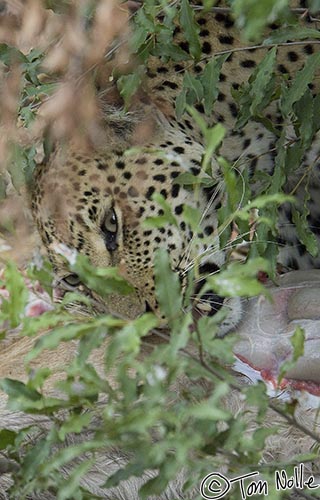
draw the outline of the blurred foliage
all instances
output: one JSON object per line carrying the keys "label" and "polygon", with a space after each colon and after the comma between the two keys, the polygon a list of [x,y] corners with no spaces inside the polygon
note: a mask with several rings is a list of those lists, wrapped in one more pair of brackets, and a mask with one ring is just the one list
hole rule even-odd
{"label": "blurred foliage", "polygon": [[[27,288],[13,263],[7,263],[4,278],[10,297],[2,299],[1,313],[2,335],[21,324],[22,335],[36,338],[34,347],[26,357],[27,383],[8,378],[0,382],[1,388],[9,397],[9,409],[47,418],[48,425],[45,430],[37,422],[20,430],[1,429],[0,434],[0,449],[19,466],[10,491],[10,499],[24,498],[36,492],[50,491],[58,500],[94,498],[80,482],[104,449],[121,449],[129,459],[106,482],[106,488],[116,485],[123,479],[141,475],[148,469],[156,472],[139,491],[142,500],[161,493],[178,472],[184,468],[186,497],[189,489],[198,488],[202,477],[224,465],[236,476],[261,468],[264,478],[271,479],[273,470],[285,467],[290,472],[295,462],[260,466],[266,438],[278,429],[271,427],[250,431],[245,414],[233,415],[223,404],[232,391],[238,391],[235,380],[224,366],[232,362],[233,336],[218,338],[218,325],[226,311],[213,317],[203,317],[194,326],[190,309],[190,297],[183,298],[179,278],[171,269],[168,254],[159,251],[155,266],[157,299],[171,329],[170,337],[156,330],[159,320],[149,312],[132,321],[107,316],[73,316],[64,307],[67,303],[86,302],[90,307],[90,298],[78,295],[76,291],[65,296],[63,303],[37,317],[26,317]],[[209,169],[211,156],[215,153],[224,177],[228,200],[218,212],[222,246],[228,244],[232,223],[236,223],[243,238],[249,240],[254,208],[260,211],[254,217],[256,231],[247,265],[232,264],[208,281],[208,286],[228,296],[250,296],[264,291],[262,284],[256,280],[257,271],[264,270],[273,274],[277,257],[276,236],[277,207],[290,199],[282,192],[287,176],[295,170],[318,129],[319,97],[312,96],[309,89],[315,70],[320,64],[319,55],[313,55],[292,81],[275,79],[275,43],[319,37],[316,32],[299,27],[285,0],[233,0],[228,3],[245,37],[260,41],[266,24],[277,21],[284,24],[264,41],[270,48],[247,82],[233,93],[240,110],[237,125],[241,129],[249,120],[257,120],[273,131],[277,139],[274,171],[272,175],[257,174],[262,195],[252,201],[251,186],[246,172],[236,176],[235,168],[218,155],[225,131],[222,126],[209,127],[193,106],[201,102],[208,117],[218,96],[219,72],[229,54],[220,55],[207,61],[203,72],[197,76],[185,72],[183,88],[176,102],[177,118],[187,112],[202,130],[206,145],[202,178],[184,174],[179,180],[182,184],[213,186],[216,182]],[[146,61],[151,56],[161,57],[162,61],[197,61],[202,56],[193,6],[187,1],[145,0],[133,18],[134,32],[129,44],[141,63],[137,71],[119,77],[119,89],[127,106],[139,86]],[[34,49],[25,55],[7,44],[0,45],[0,61],[9,70],[13,61],[19,63],[22,73],[18,118],[26,128],[32,126],[42,96],[51,94],[57,83],[41,81],[43,53]],[[130,293],[130,288],[113,269],[96,269],[80,256],[71,267],[88,287],[100,292],[108,286],[107,293]],[[48,367],[34,368],[31,363],[47,350],[55,350],[63,341],[72,345],[76,340],[78,347],[69,366],[61,367],[62,377],[58,384],[59,396],[48,396],[44,387],[56,371]],[[18,187],[31,177],[35,164],[35,148],[14,146],[14,161],[10,169],[14,185]],[[264,114],[266,107],[279,98],[281,114],[290,119],[299,139],[289,148],[283,148],[285,137]],[[243,399],[256,409],[261,423],[269,406],[265,388],[262,384],[243,389]],[[302,212],[293,212],[300,240],[313,254],[316,250],[314,238],[307,227],[308,208],[305,202]],[[147,219],[146,225],[158,227],[166,223],[177,224],[169,204],[159,195],[153,199],[163,210],[163,216]],[[29,269],[30,280],[39,280],[45,290],[50,291],[51,273],[46,262],[42,267]],[[183,27],[188,44],[188,51],[173,43],[173,32],[176,21]],[[141,358],[141,349],[149,334],[166,337]],[[103,373],[98,372],[94,363],[95,353],[107,343]],[[46,1],[46,6],[57,12],[68,12],[71,2]],[[302,353],[303,334],[298,330],[293,339],[295,359]],[[201,216],[185,208],[184,217],[189,224]],[[97,2],[88,2],[84,15],[90,16]],[[274,499],[286,498],[286,492],[271,491]],[[228,498],[238,500],[240,492],[235,488]],[[70,476],[63,476],[59,471],[70,466]],[[188,350],[190,341],[196,346],[196,356]],[[182,389],[178,384],[181,377],[189,381]],[[216,2],[208,0],[203,5],[209,10]],[[78,441],[70,438],[82,433],[86,436]],[[309,6],[316,11],[319,2],[312,1]],[[38,331],[47,332],[38,338]]]}

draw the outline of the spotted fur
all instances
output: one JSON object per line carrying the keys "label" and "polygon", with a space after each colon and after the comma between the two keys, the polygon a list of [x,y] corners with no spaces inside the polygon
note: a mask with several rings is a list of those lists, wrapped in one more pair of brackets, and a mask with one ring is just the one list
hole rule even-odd
{"label": "spotted fur", "polygon": [[[39,169],[36,177],[33,204],[33,212],[43,240],[59,278],[63,278],[69,274],[63,259],[53,251],[57,243],[63,243],[88,256],[93,264],[100,266],[119,266],[121,273],[134,285],[136,293],[128,298],[112,297],[108,304],[108,311],[133,318],[147,309],[158,310],[154,290],[153,263],[156,250],[161,247],[168,250],[173,268],[184,279],[186,269],[197,255],[204,254],[201,263],[205,272],[212,272],[220,268],[224,261],[223,251],[219,250],[216,211],[224,194],[218,165],[212,160],[213,175],[217,180],[217,185],[210,190],[204,188],[193,190],[180,184],[177,179],[181,173],[190,172],[197,177],[201,172],[201,162],[205,150],[201,132],[186,113],[179,121],[175,114],[175,101],[182,88],[183,77],[186,69],[196,75],[201,73],[207,60],[213,55],[230,51],[230,55],[223,65],[220,77],[219,93],[211,116],[206,119],[209,124],[222,123],[228,131],[221,150],[222,155],[241,169],[248,169],[252,176],[258,171],[273,173],[276,137],[260,123],[251,121],[241,130],[235,130],[238,109],[231,92],[249,79],[253,70],[265,54],[265,48],[254,48],[243,44],[232,19],[224,11],[201,14],[197,16],[203,56],[200,62],[164,62],[159,58],[151,57],[148,63],[145,84],[147,99],[139,105],[134,119],[122,115],[120,127],[115,128],[107,118],[106,131],[106,143],[99,151],[89,152],[76,151],[72,148],[54,153],[50,161]],[[292,222],[291,209],[285,205],[280,211],[279,219],[280,237],[280,261],[290,268],[320,267],[320,259],[311,257],[297,238]],[[308,180],[310,188],[310,224],[314,233],[319,234],[319,205],[315,202],[318,192],[319,178],[317,158],[320,144],[316,136],[313,146],[303,160],[296,178],[288,180],[288,192],[296,185],[304,170],[314,163],[314,167]],[[310,54],[317,50],[317,44],[308,43],[279,47],[277,69],[280,74],[295,75]],[[148,217],[163,215],[163,210],[153,199],[153,193],[160,193],[170,205],[178,224],[170,223],[160,228],[145,229],[144,223]],[[197,208],[203,214],[196,239],[183,214],[185,204]],[[227,304],[233,309],[222,328],[226,331],[240,319],[240,311],[238,301]],[[267,117],[280,129],[285,125],[273,103],[267,111]],[[175,31],[175,40],[183,50],[188,50],[188,44],[178,25]],[[302,183],[296,191],[297,198],[303,198],[305,187]],[[212,311],[216,309],[217,298],[213,293],[210,298]],[[137,129],[144,130],[143,125],[148,129],[148,133],[138,135]],[[199,103],[197,110],[204,115],[203,105]],[[288,135],[293,131],[288,128]]]}

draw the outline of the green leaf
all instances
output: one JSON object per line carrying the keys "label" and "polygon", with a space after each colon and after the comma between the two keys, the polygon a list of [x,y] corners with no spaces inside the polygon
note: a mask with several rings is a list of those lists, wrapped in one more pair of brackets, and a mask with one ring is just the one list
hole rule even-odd
{"label": "green leaf", "polygon": [[126,362],[135,357],[139,352],[141,344],[141,338],[149,333],[154,328],[158,326],[159,321],[152,313],[146,313],[135,320],[130,322],[121,329],[116,332],[108,346],[106,353],[106,364],[109,368],[115,363],[116,358],[125,353],[127,357]]}
{"label": "green leaf", "polygon": [[262,115],[263,110],[265,109],[270,102],[273,94],[275,85],[274,70],[276,59],[276,46],[269,51],[255,69],[249,79],[248,84],[243,84],[238,91],[234,91],[234,96],[238,103],[239,109],[236,124],[236,128],[241,129],[248,121],[252,116],[261,118],[264,123],[265,119]]}
{"label": "green leaf", "polygon": [[40,260],[37,264],[31,263],[27,269],[27,274],[30,279],[34,281],[38,280],[41,286],[43,287],[50,297],[52,297],[52,289],[53,275],[52,264],[47,260],[43,260],[45,261]]}
{"label": "green leaf", "polygon": [[270,45],[284,43],[288,41],[295,40],[302,40],[307,39],[312,40],[312,39],[316,40],[320,38],[320,34],[318,30],[302,26],[294,25],[292,26],[283,27],[277,30],[272,30],[271,34],[263,41],[263,45]]}
{"label": "green leaf", "polygon": [[236,262],[229,265],[227,269],[207,278],[204,290],[212,288],[220,295],[228,297],[251,296],[262,294],[266,296],[270,296],[270,294],[266,288],[256,279],[258,272],[263,271],[268,272],[269,266],[268,262],[260,257],[255,259],[252,259],[243,264]]}
{"label": "green leaf", "polygon": [[157,227],[157,228],[162,227],[168,224],[170,224],[178,228],[178,223],[175,217],[172,212],[172,208],[170,205],[160,193],[154,193],[152,196],[152,200],[156,202],[162,209],[164,213],[160,216],[148,217],[143,221],[142,226],[147,229]]}
{"label": "green leaf", "polygon": [[315,71],[319,67],[320,63],[320,53],[315,53],[308,57],[304,67],[298,72],[291,85],[288,90],[283,93],[280,99],[280,104],[281,112],[285,118],[292,111],[293,104],[297,102],[305,93],[307,89],[309,84],[312,82]]}
{"label": "green leaf", "polygon": [[318,240],[310,228],[309,224],[307,220],[308,211],[305,213],[301,213],[293,206],[291,207],[292,215],[292,219],[295,225],[298,237],[301,242],[306,248],[309,253],[315,258],[319,253],[319,244]]}
{"label": "green leaf", "polygon": [[27,57],[24,54],[14,47],[1,42],[0,47],[0,61],[1,61],[7,66],[8,66],[16,62],[23,62],[27,63],[28,61]]}
{"label": "green leaf", "polygon": [[174,321],[181,314],[182,306],[182,298],[180,284],[178,275],[172,271],[168,253],[162,249],[158,249],[155,254],[154,267],[157,299],[161,310],[165,315],[169,322]]}
{"label": "green leaf", "polygon": [[13,445],[17,436],[17,432],[9,430],[10,429],[1,429],[0,432],[0,449],[2,450],[6,449],[9,445]]}
{"label": "green leaf", "polygon": [[54,349],[62,342],[66,342],[75,339],[79,339],[88,334],[91,335],[96,335],[99,339],[101,333],[108,329],[112,330],[113,328],[122,326],[126,323],[124,321],[110,316],[103,316],[101,317],[83,324],[75,323],[67,324],[53,330],[48,333],[42,335],[36,342],[32,350],[27,353],[26,358],[26,362],[29,362],[41,353],[45,349]]}
{"label": "green leaf", "polygon": [[185,172],[181,174],[175,179],[175,182],[181,185],[188,186],[192,185],[193,186],[202,185],[205,187],[211,187],[216,184],[216,180],[215,180],[208,176],[207,177],[201,176],[196,176],[188,172]]}
{"label": "green leaf", "polygon": [[134,73],[120,76],[117,80],[117,85],[119,89],[120,93],[124,100],[125,108],[126,109],[130,108],[131,101],[134,95],[138,90],[142,82],[142,72],[140,66]]}
{"label": "green leaf", "polygon": [[188,226],[192,229],[193,233],[196,234],[199,230],[199,225],[203,214],[200,211],[200,210],[191,206],[184,204],[183,209],[183,216],[184,220]]}
{"label": "green leaf", "polygon": [[234,17],[237,21],[238,27],[241,28],[245,37],[250,40],[257,40],[261,35],[265,27],[270,23],[275,22],[278,16],[288,15],[288,0],[270,0],[266,1],[246,0],[234,0],[231,5]]}
{"label": "green leaf", "polygon": [[44,476],[51,473],[71,461],[77,458],[82,454],[86,452],[92,452],[97,451],[106,446],[106,443],[102,441],[91,439],[91,440],[82,442],[59,450],[50,457],[50,461],[42,464],[41,471]]}
{"label": "green leaf", "polygon": [[51,451],[51,439],[43,438],[38,440],[34,446],[27,453],[24,458],[22,466],[22,474],[25,482],[31,481],[39,472],[39,469],[45,462],[49,455]]}
{"label": "green leaf", "polygon": [[213,127],[209,128],[200,113],[195,109],[190,106],[187,106],[187,110],[191,116],[192,116],[199,127],[204,137],[205,147],[205,152],[202,161],[202,167],[205,173],[212,174],[212,158],[213,154],[216,150],[221,144],[226,133],[226,129],[219,123]]}
{"label": "green leaf", "polygon": [[128,463],[125,467],[120,469],[110,476],[106,482],[103,485],[104,488],[111,488],[117,486],[120,482],[128,479],[133,476],[139,476],[143,473],[144,469],[144,463]]}
{"label": "green leaf", "polygon": [[266,392],[266,386],[263,382],[256,384],[250,386],[245,389],[246,400],[249,406],[255,406],[258,410],[259,423],[261,422],[267,411],[269,407],[269,397]]}
{"label": "green leaf", "polygon": [[183,61],[184,61],[189,58],[188,57],[187,53],[180,47],[178,45],[172,44],[160,44],[151,50],[152,55],[178,62]]}
{"label": "green leaf", "polygon": [[149,34],[153,34],[155,30],[155,24],[152,19],[145,11],[141,6],[134,17],[135,27],[133,34],[130,40],[130,46],[133,52],[138,52],[141,47],[145,42]]}
{"label": "green leaf", "polygon": [[[80,490],[81,488],[81,480],[85,475],[95,464],[95,460],[94,458],[90,460],[83,460],[79,465],[72,467],[72,473],[68,474],[68,478],[59,488],[57,495],[57,500],[70,500],[71,498],[75,500],[84,498],[84,497]],[[90,493],[89,493],[91,498],[93,498]]]}
{"label": "green leaf", "polygon": [[184,32],[186,38],[189,44],[189,50],[194,59],[199,60],[201,55],[201,48],[198,34],[200,30],[195,20],[194,12],[190,5],[188,0],[182,0],[181,4],[180,15],[180,22]]}
{"label": "green leaf", "polygon": [[[183,84],[183,89],[187,89],[188,91],[188,98],[187,100],[189,104],[193,104],[195,102],[199,102],[202,100],[203,96],[203,87],[200,81],[189,72],[187,70],[184,75]],[[193,97],[189,97],[191,92],[193,92],[194,96]]]}
{"label": "green leaf", "polygon": [[71,416],[66,420],[63,423],[58,432],[59,439],[63,442],[69,433],[74,433],[78,434],[83,431],[84,428],[88,427],[93,417],[92,412],[86,412],[88,413],[75,414]]}
{"label": "green leaf", "polygon": [[25,384],[17,380],[6,378],[0,380],[0,386],[3,391],[11,398],[15,400],[21,398],[26,399],[32,401],[38,401],[42,399],[41,394],[35,390],[30,388]]}
{"label": "green leaf", "polygon": [[291,344],[293,348],[292,359],[289,360],[283,363],[279,372],[278,383],[281,382],[282,378],[285,376],[286,372],[294,367],[297,361],[300,357],[304,355],[304,351],[305,333],[304,329],[299,326],[297,326],[293,334],[290,339]]}
{"label": "green leaf", "polygon": [[121,275],[118,268],[114,267],[102,268],[98,268],[92,265],[87,257],[81,254],[78,254],[75,263],[70,266],[72,271],[74,271],[81,279],[85,285],[92,290],[96,291],[100,295],[104,297],[112,293],[117,293],[123,295],[133,293],[134,287],[127,282]]}
{"label": "green leaf", "polygon": [[58,312],[54,311],[49,311],[44,313],[39,316],[33,317],[28,317],[24,318],[23,323],[23,334],[27,336],[31,336],[35,335],[40,331],[46,330],[57,326],[62,323],[66,324],[72,321],[73,317],[69,313],[65,311]]}
{"label": "green leaf", "polygon": [[304,355],[304,350],[305,334],[304,330],[300,327],[297,327],[295,331],[290,340],[293,348],[293,361],[297,361],[300,357]]}
{"label": "green leaf", "polygon": [[230,55],[230,52],[222,55],[214,57],[213,59],[206,64],[201,75],[201,81],[203,88],[204,102],[204,106],[205,112],[207,116],[211,116],[213,111],[213,106],[217,98],[219,91],[218,85],[222,66],[227,59]]}
{"label": "green leaf", "polygon": [[186,88],[183,88],[183,89],[177,97],[175,103],[175,108],[176,116],[177,120],[180,120],[186,108],[187,100],[186,101],[187,93],[188,92]]}
{"label": "green leaf", "polygon": [[219,382],[215,387],[213,394],[205,401],[196,404],[188,410],[188,415],[194,418],[207,420],[214,421],[221,421],[219,420],[227,421],[231,418],[231,414],[226,410],[220,407],[218,403],[220,402],[222,397],[224,397],[228,394],[229,390],[229,385],[225,382]]}
{"label": "green leaf", "polygon": [[294,106],[294,112],[297,117],[297,121],[296,128],[298,129],[297,134],[301,142],[303,147],[303,151],[306,151],[311,145],[314,133],[314,100],[311,92],[308,87],[306,91],[299,101],[296,102]]}
{"label": "green leaf", "polygon": [[[294,203],[295,201],[294,197],[289,195],[284,194],[279,192],[280,193],[261,195],[254,199],[237,212],[237,215],[241,218],[243,214],[250,213],[254,208],[261,209],[266,207],[269,205],[274,205],[278,206],[284,203],[289,202]],[[246,217],[246,215],[243,216]]]}
{"label": "green leaf", "polygon": [[274,69],[276,61],[277,49],[276,47],[273,47],[266,55],[263,59],[259,65],[254,79],[252,83],[250,92],[252,99],[250,110],[252,115],[259,114],[262,108],[261,103],[265,103],[264,102],[265,95],[268,90],[269,84],[274,74]]}
{"label": "green leaf", "polygon": [[9,300],[2,299],[1,308],[1,312],[2,312],[12,328],[16,328],[21,323],[28,296],[28,291],[25,284],[24,279],[17,269],[15,264],[9,261],[6,265],[6,268],[4,272],[5,286],[9,293]]}
{"label": "green leaf", "polygon": [[205,143],[205,153],[203,157],[202,163],[202,167],[204,171],[210,175],[212,172],[212,158],[213,154],[218,148],[221,144],[223,140],[226,133],[226,129],[219,123],[212,128],[208,128],[204,137]]}

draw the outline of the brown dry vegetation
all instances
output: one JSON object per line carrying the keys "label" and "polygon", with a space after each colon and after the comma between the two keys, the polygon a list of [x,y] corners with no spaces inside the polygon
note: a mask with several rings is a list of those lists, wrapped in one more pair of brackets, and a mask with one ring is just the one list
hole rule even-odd
{"label": "brown dry vegetation", "polygon": [[[27,213],[28,199],[21,172],[22,166],[13,161],[12,148],[17,144],[23,147],[37,146],[36,162],[43,159],[43,141],[70,143],[91,149],[106,140],[106,105],[111,106],[119,102],[120,97],[113,82],[115,73],[119,75],[132,69],[127,43],[130,36],[128,21],[130,14],[137,8],[138,2],[120,3],[116,0],[103,0],[98,2],[89,26],[84,16],[88,3],[84,0],[70,3],[58,12],[46,8],[41,0],[11,0],[0,2],[0,43],[16,49],[25,55],[36,49],[44,55],[41,67],[42,73],[38,75],[39,84],[56,82],[56,88],[51,96],[44,92],[29,98],[29,102],[24,101],[24,105],[29,104],[37,111],[35,119],[27,129],[19,116],[23,90],[29,83],[25,78],[18,52],[13,52],[10,64],[0,63],[0,166],[3,189],[0,211],[0,241],[3,258],[12,257],[20,264],[24,263],[37,243],[30,218]],[[12,184],[12,171],[19,181]],[[11,248],[10,253],[5,252],[7,243]],[[97,98],[97,86],[100,92]]]}

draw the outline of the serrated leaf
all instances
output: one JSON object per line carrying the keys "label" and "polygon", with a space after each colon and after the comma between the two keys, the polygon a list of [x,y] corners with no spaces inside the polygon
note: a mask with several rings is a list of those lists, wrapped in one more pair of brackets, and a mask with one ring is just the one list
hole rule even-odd
{"label": "serrated leaf", "polygon": [[134,73],[127,75],[123,75],[118,78],[117,83],[118,89],[119,87],[120,95],[124,98],[125,109],[129,108],[131,101],[134,95],[138,90],[142,81],[142,77],[141,72],[138,68]]}
{"label": "serrated leaf", "polygon": [[238,91],[233,92],[235,99],[238,103],[239,111],[235,127],[239,129],[243,128],[251,117],[253,116],[263,122],[267,122],[266,118],[262,116],[262,112],[270,102],[273,94],[275,85],[274,70],[276,59],[276,46],[269,51],[255,69],[249,79],[248,84],[243,84]]}
{"label": "serrated leaf", "polygon": [[294,112],[297,117],[297,125],[298,130],[297,135],[302,143],[303,147],[302,151],[307,150],[310,146],[313,138],[314,130],[314,100],[311,92],[308,87],[306,91],[299,101],[296,102],[293,108]]}
{"label": "serrated leaf", "polygon": [[259,417],[263,417],[268,408],[269,398],[266,392],[266,385],[263,383],[259,383],[250,386],[245,389],[246,399],[249,406],[254,406],[258,408],[259,413]]}
{"label": "serrated leaf", "polygon": [[100,295],[104,297],[112,293],[117,293],[123,295],[133,293],[134,287],[127,282],[121,275],[118,268],[113,267],[103,268],[98,268],[92,265],[87,257],[81,254],[78,254],[75,263],[70,266],[72,271],[74,271],[81,279],[86,286],[95,291]]}
{"label": "serrated leaf", "polygon": [[300,357],[304,355],[304,350],[305,334],[304,330],[300,327],[297,327],[295,331],[290,340],[291,343],[293,348],[293,361],[297,361]]}
{"label": "serrated leaf", "polygon": [[188,0],[182,0],[181,4],[180,15],[180,22],[187,40],[189,44],[189,50],[194,59],[199,60],[201,55],[201,48],[198,34],[200,30],[195,20],[194,12],[190,5]]}
{"label": "serrated leaf", "polygon": [[161,311],[164,313],[170,322],[180,315],[182,306],[182,297],[179,279],[178,275],[172,271],[168,253],[162,249],[158,249],[155,255],[154,266],[156,289],[156,296],[160,306]]}
{"label": "serrated leaf", "polygon": [[63,423],[58,432],[59,439],[63,442],[65,439],[67,434],[72,433],[78,433],[82,432],[84,428],[88,427],[93,417],[92,413],[86,412],[88,413],[75,414],[71,416],[65,421]]}
{"label": "serrated leaf", "polygon": [[20,190],[25,184],[26,179],[24,173],[28,168],[28,159],[25,151],[20,145],[14,144],[11,149],[11,153],[10,164],[8,170],[9,170],[12,182],[16,190],[19,192]]}
{"label": "serrated leaf", "polygon": [[223,63],[227,60],[231,53],[227,53],[222,55],[214,57],[211,61],[208,62],[203,70],[201,77],[201,81],[203,88],[204,102],[204,106],[205,112],[207,116],[211,116],[213,109],[214,102],[216,101],[219,91],[218,86],[221,70]]}
{"label": "serrated leaf", "polygon": [[172,212],[172,208],[162,195],[159,193],[154,193],[152,196],[152,200],[156,202],[162,209],[164,213],[161,215],[152,217],[148,217],[143,221],[142,226],[145,228],[151,228],[158,227],[156,228],[162,227],[168,224],[178,227],[178,223],[175,217]]}
{"label": "serrated leaf", "polygon": [[265,103],[264,102],[265,95],[271,79],[274,73],[274,69],[276,60],[277,48],[273,47],[267,54],[263,59],[259,65],[255,77],[254,81],[252,82],[250,94],[252,96],[252,100],[250,110],[253,115],[260,113],[261,109],[261,103]]}
{"label": "serrated leaf", "polygon": [[226,130],[224,126],[219,123],[212,128],[207,128],[204,139],[205,141],[205,151],[202,162],[202,167],[204,171],[210,175],[212,174],[212,157],[221,144],[226,134]]}
{"label": "serrated leaf", "polygon": [[190,103],[188,99],[188,104],[192,104],[195,102],[199,102],[202,100],[203,96],[203,88],[201,82],[195,77],[190,73],[187,70],[184,75],[183,84],[183,89],[188,89],[188,97],[190,96],[190,92],[195,93],[193,94],[195,95],[190,97]]}
{"label": "serrated leaf", "polygon": [[42,463],[41,471],[43,475],[51,474],[55,470],[78,457],[82,454],[86,452],[92,452],[97,451],[106,446],[105,442],[91,439],[90,441],[85,441],[75,445],[69,446],[66,448],[61,449],[51,456],[49,461],[43,464]]}
{"label": "serrated leaf", "polygon": [[292,110],[293,104],[297,102],[303,96],[312,80],[316,70],[320,64],[320,53],[316,53],[308,57],[305,66],[298,72],[291,85],[287,91],[283,93],[280,99],[280,104],[281,112],[285,118]]}
{"label": "serrated leaf", "polygon": [[242,29],[245,37],[250,40],[255,40],[260,37],[267,24],[273,22],[281,15],[288,14],[288,0],[270,0],[266,1],[246,0],[233,0],[232,5],[233,15],[237,21],[238,27]]}
{"label": "serrated leaf", "polygon": [[199,226],[201,219],[202,214],[201,214],[200,210],[191,206],[185,204],[183,207],[183,217],[185,222],[191,227],[192,231],[196,234],[199,230]]}
{"label": "serrated leaf", "polygon": [[23,476],[25,481],[30,481],[38,472],[39,467],[41,467],[48,457],[51,451],[51,446],[50,439],[43,438],[37,441],[37,442],[25,456],[23,462],[22,466],[22,470]]}
{"label": "serrated leaf", "polygon": [[38,401],[42,399],[41,394],[35,390],[30,388],[25,384],[17,380],[6,378],[0,380],[0,386],[3,391],[10,397],[8,398],[17,399],[21,398],[33,401]]}
{"label": "serrated leaf", "polygon": [[212,288],[221,295],[226,297],[253,296],[261,294],[266,296],[270,296],[270,294],[266,288],[256,278],[258,272],[263,271],[268,272],[269,268],[268,262],[264,259],[259,258],[255,259],[251,259],[244,264],[234,263],[230,264],[227,269],[207,278],[204,290]]}
{"label": "serrated leaf", "polygon": [[318,240],[312,231],[308,223],[307,218],[307,214],[302,214],[293,206],[291,207],[292,215],[292,219],[295,225],[296,230],[298,238],[312,256],[315,257],[319,254],[319,245]]}
{"label": "serrated leaf", "polygon": [[110,476],[106,482],[103,485],[104,488],[109,488],[117,486],[120,482],[129,478],[133,476],[138,476],[138,477],[143,473],[144,469],[144,464],[142,463],[128,463],[124,468],[120,469]]}
{"label": "serrated leaf", "polygon": [[177,120],[180,120],[185,110],[187,101],[186,100],[187,93],[187,89],[183,89],[179,95],[177,97],[175,103],[175,108],[176,116]]}
{"label": "serrated leaf", "polygon": [[278,192],[280,193],[261,195],[253,200],[242,208],[238,213],[239,217],[242,217],[242,213],[249,212],[254,208],[258,208],[259,209],[264,208],[269,205],[280,205],[284,203],[289,202],[293,203],[295,200],[293,196],[288,195]]}
{"label": "serrated leaf", "polygon": [[285,27],[277,30],[273,30],[269,36],[263,41],[263,45],[270,45],[284,43],[291,40],[302,40],[306,39],[310,40],[314,39],[316,40],[320,38],[320,32],[317,30],[296,25]]}
{"label": "serrated leaf", "polygon": [[1,42],[0,47],[0,61],[2,61],[7,66],[15,62],[29,63],[27,58],[24,54],[14,47]]}
{"label": "serrated leaf", "polygon": [[5,286],[9,293],[9,300],[2,299],[1,307],[1,311],[9,322],[12,328],[16,328],[20,323],[22,319],[28,296],[28,292],[23,277],[17,269],[14,263],[9,261],[4,272]]}
{"label": "serrated leaf", "polygon": [[196,176],[188,172],[183,172],[185,173],[179,174],[179,175],[175,180],[176,183],[181,185],[188,186],[192,185],[193,186],[201,185],[205,187],[211,187],[215,185],[216,184],[216,180],[215,180],[208,176],[209,177],[200,176]]}
{"label": "serrated leaf", "polygon": [[172,224],[176,227],[178,227],[178,223],[174,215],[173,214],[171,205],[170,205],[160,193],[155,192],[152,196],[152,200],[156,202],[162,209],[164,213],[164,217],[166,217],[168,223]]}
{"label": "serrated leaf", "polygon": [[59,488],[57,495],[57,500],[70,500],[71,498],[75,500],[84,498],[84,497],[80,490],[81,488],[81,481],[84,475],[93,467],[95,463],[95,458],[90,460],[85,460],[81,461],[79,465],[72,467],[72,473],[68,474],[68,478]]}
{"label": "serrated leaf", "polygon": [[159,44],[151,50],[152,55],[168,59],[170,59],[177,62],[184,61],[188,59],[188,55],[180,46],[173,44],[166,44],[162,43],[164,44]]}
{"label": "serrated leaf", "polygon": [[210,401],[208,402],[200,403],[196,406],[190,412],[190,416],[197,419],[203,419],[213,421],[221,421],[219,420],[225,421],[230,417],[227,411],[220,408],[214,406]]}
{"label": "serrated leaf", "polygon": [[304,329],[299,326],[297,326],[293,334],[290,339],[291,344],[293,349],[292,354],[292,358],[282,364],[280,369],[278,379],[279,383],[285,375],[287,371],[294,367],[297,361],[300,357],[304,355],[305,332]]}
{"label": "serrated leaf", "polygon": [[67,342],[74,339],[80,339],[88,334],[95,335],[100,339],[101,328],[103,332],[115,328],[124,326],[125,321],[109,316],[102,316],[86,323],[74,323],[66,324],[53,330],[48,333],[42,335],[36,342],[32,350],[28,352],[25,359],[29,362],[41,353],[45,349],[54,349],[62,342]]}
{"label": "serrated leaf", "polygon": [[61,323],[67,324],[68,321],[72,321],[72,316],[65,311],[58,312],[54,311],[49,311],[44,313],[39,316],[33,317],[28,317],[24,318],[23,323],[23,334],[27,336],[31,336],[36,334],[40,331],[55,327]]}

